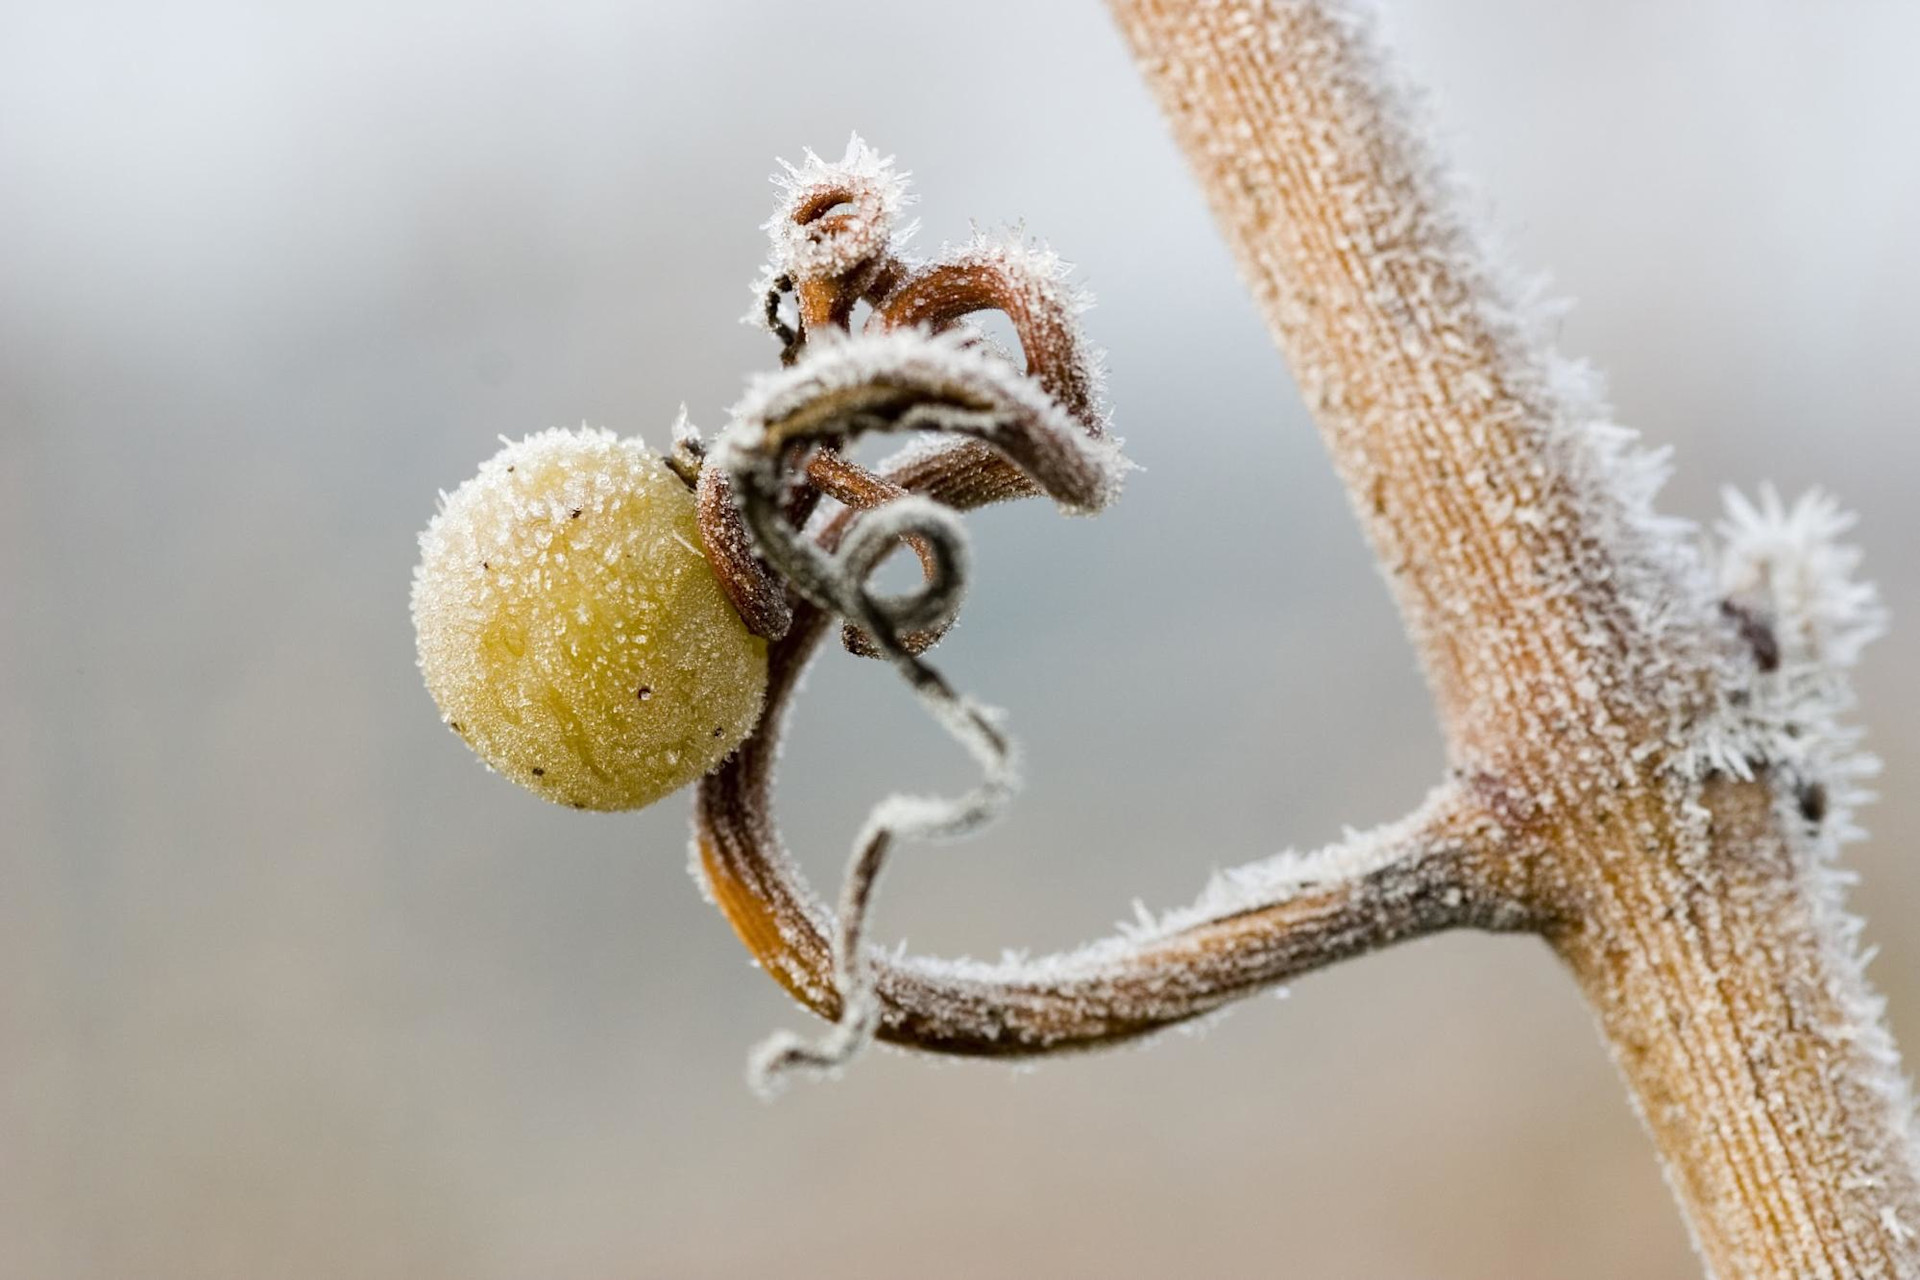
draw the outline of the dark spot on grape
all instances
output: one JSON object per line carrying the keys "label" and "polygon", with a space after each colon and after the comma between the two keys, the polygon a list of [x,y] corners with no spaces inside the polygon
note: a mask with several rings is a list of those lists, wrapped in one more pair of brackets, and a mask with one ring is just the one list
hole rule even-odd
{"label": "dark spot on grape", "polygon": [[545,776],[546,770],[542,767],[533,767],[531,771],[533,776],[540,777]]}
{"label": "dark spot on grape", "polygon": [[1818,783],[1809,783],[1798,788],[1797,799],[1800,814],[1808,823],[1817,824],[1823,821],[1828,811],[1828,797],[1826,788]]}
{"label": "dark spot on grape", "polygon": [[449,728],[457,733],[462,732],[461,725],[457,722],[449,721]]}
{"label": "dark spot on grape", "polygon": [[483,570],[490,570],[490,562],[483,561]]}
{"label": "dark spot on grape", "polygon": [[723,726],[716,726],[712,732],[712,737],[719,738],[723,736]]}
{"label": "dark spot on grape", "polygon": [[570,519],[577,519],[582,515],[582,508],[573,508],[570,512]]}
{"label": "dark spot on grape", "polygon": [[649,701],[652,695],[651,687],[643,685],[637,689],[636,696],[638,700],[644,702]]}

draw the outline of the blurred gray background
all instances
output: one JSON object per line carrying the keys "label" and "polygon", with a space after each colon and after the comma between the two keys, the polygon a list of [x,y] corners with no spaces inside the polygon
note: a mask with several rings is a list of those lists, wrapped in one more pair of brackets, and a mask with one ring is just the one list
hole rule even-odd
{"label": "blurred gray background", "polygon": [[[1132,903],[1182,903],[1212,869],[1401,814],[1437,776],[1442,760],[1410,654],[1307,421],[1164,130],[1097,3],[775,3],[3,0],[0,31],[0,1276],[190,1278],[1043,1277],[1694,1277],[1698,1272],[1646,1143],[1570,982],[1531,941],[1460,935],[1339,967],[1196,1035],[1023,1073],[884,1055],[767,1107],[742,1084],[748,1046],[799,1019],[688,883],[685,798],[615,819],[553,809],[483,771],[441,725],[416,676],[406,597],[417,529],[505,434],[586,421],[662,441],[680,400],[710,428],[773,346],[744,326],[775,155],[838,151],[855,128],[916,173],[925,250],[982,222],[1023,218],[1083,268],[1124,434],[1145,471],[1100,521],[1061,521],[1039,506],[977,517],[981,585],[945,660],[969,688],[1013,710],[1032,784],[1011,821],[970,846],[907,850],[886,887],[879,932],[940,953],[1058,947],[1104,932]],[[1407,1],[1393,29],[1520,258],[1578,299],[1563,340],[1610,372],[1621,417],[1679,452],[1668,508],[1711,518],[1721,482],[1831,486],[1851,504],[1897,625],[1861,673],[1865,717],[1889,771],[1855,864],[1896,1032],[1920,1051],[1920,680],[1909,660],[1920,623],[1920,318],[1919,9],[1909,3]],[[782,816],[815,878],[830,882],[866,804],[889,787],[964,783],[967,770],[882,669],[833,653],[817,668],[787,755]]]}

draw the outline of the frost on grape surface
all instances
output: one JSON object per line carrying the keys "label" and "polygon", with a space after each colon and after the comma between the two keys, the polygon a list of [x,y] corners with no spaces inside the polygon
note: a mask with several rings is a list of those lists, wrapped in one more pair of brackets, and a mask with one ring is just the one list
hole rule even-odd
{"label": "frost on grape surface", "polygon": [[645,444],[604,431],[555,429],[509,443],[449,497],[422,535],[411,597],[421,670],[446,722],[492,767],[555,802],[598,810],[637,808],[692,781],[738,745],[756,721],[765,680],[764,642],[748,634],[722,593],[700,548],[690,493]]}

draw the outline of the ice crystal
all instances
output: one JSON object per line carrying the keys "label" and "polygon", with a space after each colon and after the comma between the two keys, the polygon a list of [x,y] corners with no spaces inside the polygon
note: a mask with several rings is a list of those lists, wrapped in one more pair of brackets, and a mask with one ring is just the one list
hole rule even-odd
{"label": "ice crystal", "polygon": [[[782,160],[773,181],[780,194],[773,216],[762,226],[771,241],[770,257],[753,287],[756,305],[743,319],[752,324],[772,330],[763,302],[778,280],[815,275],[839,276],[900,249],[916,230],[918,224],[900,222],[900,214],[912,203],[907,172],[895,168],[892,157],[882,156],[854,133],[839,161],[827,161],[808,148],[800,165]],[[844,221],[854,224],[855,235],[823,235],[823,225],[839,227],[831,212],[843,204],[858,216]]]}
{"label": "ice crystal", "polygon": [[1866,646],[1883,632],[1886,618],[1874,586],[1855,577],[1860,552],[1841,540],[1855,521],[1828,494],[1812,490],[1788,507],[1770,485],[1754,501],[1728,489],[1713,560],[1720,608],[1733,634],[1717,670],[1715,710],[1696,734],[1692,755],[1697,770],[1750,778],[1763,770],[1776,771],[1789,782],[1781,791],[1803,807],[1817,808],[1816,823],[1843,840],[1856,834],[1849,817],[1855,805],[1869,797],[1860,784],[1877,771],[1877,762],[1859,748],[1860,732],[1844,721],[1855,700],[1848,672]]}
{"label": "ice crystal", "polygon": [[[1873,1082],[1889,1107],[1902,1117],[1912,1112],[1911,1093],[1884,1021],[1884,999],[1869,987],[1863,974],[1871,955],[1858,946],[1863,924],[1846,910],[1845,895],[1854,878],[1837,863],[1840,847],[1864,834],[1854,821],[1858,808],[1873,798],[1865,783],[1880,771],[1877,759],[1861,747],[1861,731],[1845,720],[1855,701],[1849,670],[1867,645],[1883,633],[1887,619],[1875,587],[1857,577],[1860,551],[1843,540],[1856,521],[1830,495],[1814,489],[1788,505],[1770,485],[1752,499],[1728,489],[1714,561],[1724,608],[1741,643],[1722,665],[1717,713],[1700,736],[1698,767],[1744,777],[1771,774],[1783,828],[1810,883],[1830,966],[1841,979],[1836,992],[1850,1015],[1839,1032],[1880,1069]],[[1906,1230],[1891,1207],[1889,1229]]]}

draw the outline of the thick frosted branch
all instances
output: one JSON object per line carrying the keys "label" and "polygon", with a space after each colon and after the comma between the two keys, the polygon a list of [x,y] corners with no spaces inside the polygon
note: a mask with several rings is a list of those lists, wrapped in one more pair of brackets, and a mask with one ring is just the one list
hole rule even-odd
{"label": "thick frosted branch", "polygon": [[1415,639],[1458,761],[1487,768],[1574,732],[1628,774],[1646,717],[1664,712],[1648,685],[1683,685],[1696,674],[1698,655],[1662,630],[1669,603],[1698,589],[1690,566],[1646,505],[1659,467],[1630,456],[1578,368],[1559,358],[1465,218],[1360,7],[1351,4],[1113,0],[1112,7],[1198,175],[1226,236],[1317,420]]}
{"label": "thick frosted branch", "polygon": [[1580,980],[1656,1142],[1708,1266],[1722,1279],[1920,1276],[1920,1214],[1909,1100],[1856,950],[1833,862],[1862,763],[1837,713],[1846,706],[1844,664],[1870,631],[1870,593],[1848,579],[1828,507],[1740,514],[1719,585],[1706,573],[1687,530],[1652,513],[1659,461],[1633,453],[1577,367],[1559,357],[1465,219],[1359,6],[1330,0],[1109,0],[1299,381],[1395,593],[1434,691],[1455,767],[1507,828],[1519,896],[1544,914],[1544,932]]}

